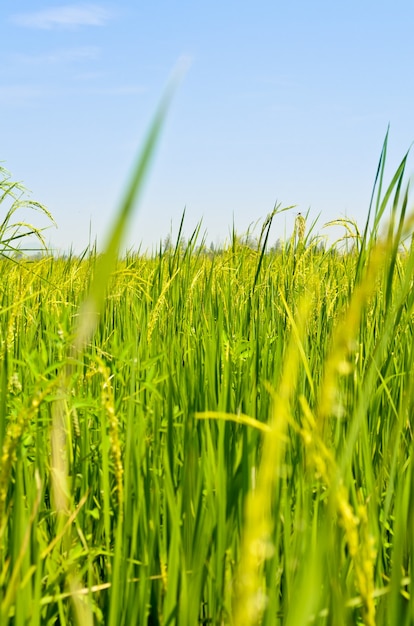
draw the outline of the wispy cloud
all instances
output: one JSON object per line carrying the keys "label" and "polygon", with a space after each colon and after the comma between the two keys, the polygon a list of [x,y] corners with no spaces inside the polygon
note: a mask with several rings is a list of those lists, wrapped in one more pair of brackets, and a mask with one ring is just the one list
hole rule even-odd
{"label": "wispy cloud", "polygon": [[45,96],[45,90],[38,86],[21,85],[17,84],[18,85],[4,85],[0,86],[0,100],[1,106],[5,105],[12,106],[24,106],[40,99]]}
{"label": "wispy cloud", "polygon": [[90,97],[131,97],[144,94],[148,91],[147,87],[143,85],[126,84],[122,85],[90,86],[81,85],[61,86],[15,84],[13,85],[0,85],[0,110],[5,106],[25,106],[35,104],[41,101],[73,98],[74,97],[81,98],[85,96]]}
{"label": "wispy cloud", "polygon": [[31,65],[51,65],[63,63],[79,62],[98,59],[100,55],[100,49],[95,46],[85,46],[73,48],[55,50],[45,53],[36,55],[22,54],[16,54],[12,57],[16,62]]}
{"label": "wispy cloud", "polygon": [[87,4],[70,4],[34,12],[15,14],[11,18],[14,23],[20,26],[31,28],[48,30],[56,28],[75,28],[81,26],[102,26],[107,23],[111,16],[110,12],[102,6],[95,4]]}
{"label": "wispy cloud", "polygon": [[125,96],[141,94],[145,93],[149,90],[147,87],[140,85],[112,85],[114,86],[100,87],[90,89],[89,93],[94,95],[113,96]]}

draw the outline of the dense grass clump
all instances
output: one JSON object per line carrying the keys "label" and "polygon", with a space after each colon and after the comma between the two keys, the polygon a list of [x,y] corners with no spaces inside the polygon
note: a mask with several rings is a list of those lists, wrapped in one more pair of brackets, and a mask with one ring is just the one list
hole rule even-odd
{"label": "dense grass clump", "polygon": [[117,262],[93,336],[75,350],[78,319],[101,259],[95,253],[81,259],[48,257],[35,261],[1,261],[0,624],[307,624],[412,624],[414,613],[411,591],[413,535],[413,289],[414,252],[399,245],[408,227],[398,222],[391,233],[359,244],[347,252],[321,249],[310,241],[293,239],[278,251],[253,250],[235,236],[229,246],[213,254],[195,242],[149,257],[130,254]]}

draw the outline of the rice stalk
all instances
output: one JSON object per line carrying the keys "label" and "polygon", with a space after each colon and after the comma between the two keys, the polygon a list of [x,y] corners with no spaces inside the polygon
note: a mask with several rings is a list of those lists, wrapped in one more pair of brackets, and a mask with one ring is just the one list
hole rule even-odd
{"label": "rice stalk", "polygon": [[291,420],[291,402],[295,391],[301,358],[297,342],[302,340],[310,308],[310,298],[305,298],[299,306],[296,325],[298,334],[292,333],[288,345],[278,390],[274,393],[270,427],[271,431],[265,436],[262,457],[255,486],[248,492],[244,508],[244,523],[240,556],[234,589],[232,616],[232,624],[243,626],[252,626],[260,623],[267,601],[267,594],[263,576],[263,565],[266,560],[273,556],[275,548],[272,539],[275,522],[271,510],[272,497],[278,480],[283,457],[286,427]]}
{"label": "rice stalk", "polygon": [[108,367],[100,360],[98,370],[101,374],[103,378],[102,389],[102,405],[106,413],[108,420],[111,452],[114,464],[119,514],[122,519],[123,516],[124,490],[123,476],[124,470],[122,460],[122,454],[119,435],[119,422],[116,414],[114,396],[112,382],[112,376]]}

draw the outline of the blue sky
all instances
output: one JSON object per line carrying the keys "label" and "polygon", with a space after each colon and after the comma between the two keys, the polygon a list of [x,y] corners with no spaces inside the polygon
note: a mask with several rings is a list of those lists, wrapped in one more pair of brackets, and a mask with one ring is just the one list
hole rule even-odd
{"label": "blue sky", "polygon": [[390,177],[414,138],[414,90],[412,66],[414,57],[414,4],[410,1],[303,1],[184,1],[50,2],[4,1],[0,26],[0,162],[31,191],[31,197],[45,204],[54,216],[59,228],[48,231],[47,238],[56,249],[82,251],[92,237],[102,245],[150,121],[172,69],[181,57],[190,61],[190,67],[176,95],[125,245],[153,249],[171,232],[176,233],[185,206],[187,236],[201,219],[208,243],[227,239],[233,223],[240,234],[271,211],[276,201],[298,208],[279,217],[274,225],[272,239],[290,234],[296,212],[310,210],[311,220],[320,215],[317,229],[324,234],[323,224],[346,215],[364,225],[381,146],[390,123],[388,170]]}

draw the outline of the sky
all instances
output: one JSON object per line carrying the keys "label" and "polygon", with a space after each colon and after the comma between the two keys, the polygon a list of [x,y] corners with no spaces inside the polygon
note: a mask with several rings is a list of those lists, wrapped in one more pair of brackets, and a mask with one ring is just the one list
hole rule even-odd
{"label": "sky", "polygon": [[[386,175],[389,180],[414,139],[414,36],[414,5],[413,1],[350,0],[346,2],[315,0],[196,1],[178,0],[70,2],[5,0],[0,21],[0,163],[30,191],[30,197],[46,206],[58,224],[44,232],[48,243],[55,251],[82,253],[92,242],[103,248],[153,115],[174,67],[184,59],[188,67],[172,103],[124,245],[142,251],[155,251],[169,234],[175,237],[185,208],[184,234],[188,238],[199,223],[207,244],[227,241],[233,228],[241,235],[265,219],[276,204],[296,207],[275,217],[270,239],[290,237],[297,212],[308,213],[308,223],[318,220],[314,231],[331,238],[333,231],[325,223],[340,218],[351,218],[364,227],[383,140],[390,125]],[[35,213],[25,217],[41,228],[47,225],[43,217]],[[408,174],[412,174],[412,160],[408,159]]]}

